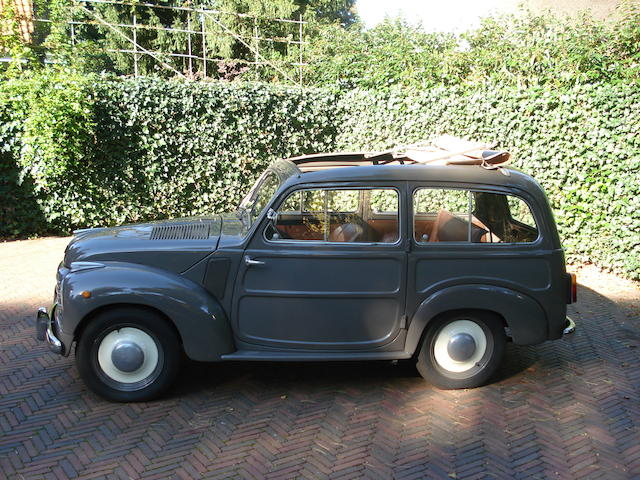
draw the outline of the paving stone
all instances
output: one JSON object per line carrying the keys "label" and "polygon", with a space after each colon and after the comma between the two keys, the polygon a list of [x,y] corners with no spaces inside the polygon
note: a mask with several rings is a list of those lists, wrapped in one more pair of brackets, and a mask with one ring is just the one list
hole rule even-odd
{"label": "paving stone", "polygon": [[91,394],[78,378],[73,353],[67,358],[56,356],[34,338],[34,311],[50,302],[56,268],[68,239],[51,238],[0,244],[0,469],[2,478],[218,478],[222,479],[299,478],[309,479],[492,478],[640,478],[640,291],[636,285],[592,268],[579,269],[579,302],[569,309],[579,328],[572,337],[536,346],[508,346],[503,366],[489,385],[474,390],[438,391],[426,383],[406,363],[304,364],[215,364],[187,363],[176,387],[162,400],[141,404],[113,404]]}

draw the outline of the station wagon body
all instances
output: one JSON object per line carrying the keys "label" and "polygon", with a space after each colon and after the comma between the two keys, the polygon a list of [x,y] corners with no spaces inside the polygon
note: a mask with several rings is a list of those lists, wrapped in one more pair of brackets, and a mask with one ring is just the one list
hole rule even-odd
{"label": "station wagon body", "polygon": [[575,278],[566,273],[564,256],[552,214],[543,190],[531,177],[516,170],[456,165],[440,166],[373,161],[364,153],[310,155],[272,163],[234,213],[127,226],[76,231],[58,271],[53,309],[39,309],[38,334],[56,352],[67,356],[75,343],[77,367],[88,386],[109,400],[132,401],[150,399],[162,393],[176,376],[182,353],[196,361],[323,361],[414,359],[422,376],[440,388],[466,388],[485,384],[499,364],[506,340],[526,346],[560,338],[576,328],[566,316],[566,305],[575,300]]}

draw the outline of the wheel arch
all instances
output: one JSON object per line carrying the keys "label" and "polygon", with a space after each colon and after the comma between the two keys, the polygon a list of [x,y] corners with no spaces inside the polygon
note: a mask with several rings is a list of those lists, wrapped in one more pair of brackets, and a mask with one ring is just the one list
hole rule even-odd
{"label": "wheel arch", "polygon": [[105,312],[120,309],[134,309],[147,311],[156,314],[164,320],[175,333],[182,347],[183,341],[182,336],[175,324],[163,311],[155,307],[146,304],[134,303],[114,303],[99,306],[89,312],[81,319],[76,328],[74,334],[74,341],[77,342],[80,338],[84,330],[91,320],[93,318]]}
{"label": "wheel arch", "polygon": [[[141,308],[156,312],[169,322],[173,329],[177,332],[185,354],[191,359],[201,361],[213,361],[220,360],[221,355],[231,353],[236,349],[228,320],[224,311],[218,300],[196,283],[175,274],[146,266],[114,262],[110,264],[106,262],[104,268],[78,272],[65,277],[62,290],[63,320],[64,334],[72,336],[76,342],[86,326],[95,315],[113,308]],[[87,297],[83,296],[81,292],[91,292]]]}
{"label": "wheel arch", "polygon": [[514,343],[521,344],[535,344],[540,343],[547,339],[548,326],[545,313],[541,306],[530,297],[510,289],[493,285],[458,285],[439,290],[428,297],[420,304],[412,318],[408,330],[405,351],[412,355],[416,353],[430,324],[446,316],[465,312],[488,313],[494,315],[502,321]]}
{"label": "wheel arch", "polygon": [[444,318],[463,315],[476,316],[481,316],[490,315],[495,318],[501,323],[504,328],[508,327],[506,320],[501,314],[493,310],[477,308],[456,308],[458,309],[445,310],[437,314],[433,317],[429,319],[423,327],[415,349],[414,356],[418,354],[425,337],[430,326]]}

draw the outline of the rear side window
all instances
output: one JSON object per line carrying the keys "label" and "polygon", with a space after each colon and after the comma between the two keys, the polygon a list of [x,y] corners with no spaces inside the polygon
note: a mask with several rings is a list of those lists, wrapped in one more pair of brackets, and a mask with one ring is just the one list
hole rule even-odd
{"label": "rear side window", "polygon": [[415,191],[413,196],[414,228],[414,238],[417,243],[452,242],[479,243],[530,243],[538,238],[538,229],[533,215],[527,203],[519,197],[498,193],[490,193],[465,190],[423,188]]}
{"label": "rear side window", "polygon": [[266,238],[273,241],[292,240],[297,241],[375,243],[395,243],[399,238],[399,198],[397,190],[385,188],[363,188],[359,189],[305,189],[294,192],[288,196],[280,206],[275,223],[268,226],[265,232]]}

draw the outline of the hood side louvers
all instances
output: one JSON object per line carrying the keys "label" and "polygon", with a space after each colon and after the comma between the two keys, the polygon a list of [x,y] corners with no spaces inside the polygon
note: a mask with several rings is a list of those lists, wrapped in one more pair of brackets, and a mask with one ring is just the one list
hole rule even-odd
{"label": "hood side louvers", "polygon": [[209,238],[212,224],[199,222],[200,223],[169,225],[161,225],[153,227],[150,237],[150,240],[200,240]]}

